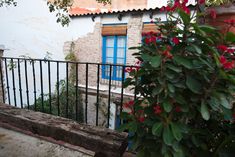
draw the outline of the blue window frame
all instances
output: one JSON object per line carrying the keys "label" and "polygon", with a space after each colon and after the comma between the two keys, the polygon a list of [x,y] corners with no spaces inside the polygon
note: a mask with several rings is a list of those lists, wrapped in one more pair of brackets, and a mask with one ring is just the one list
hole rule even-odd
{"label": "blue window frame", "polygon": [[[118,64],[125,65],[126,63],[126,36],[103,36],[102,58],[102,60],[103,63],[114,64]],[[111,75],[112,80],[122,81],[122,66],[112,66],[112,70]],[[110,71],[110,66],[106,65],[104,66],[102,66],[102,78],[105,79],[109,79]]]}

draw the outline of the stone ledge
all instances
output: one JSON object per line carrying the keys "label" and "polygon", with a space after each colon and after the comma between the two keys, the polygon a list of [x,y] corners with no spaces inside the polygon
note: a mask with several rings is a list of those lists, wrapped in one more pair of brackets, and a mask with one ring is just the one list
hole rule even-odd
{"label": "stone ledge", "polygon": [[23,130],[28,131],[41,136],[48,137],[52,138],[56,140],[63,141],[76,146],[82,147],[88,150],[95,152],[95,157],[121,157],[125,151],[127,146],[127,133],[119,133],[115,131],[105,128],[92,126],[81,124],[79,124],[74,121],[67,119],[55,116],[23,109],[16,108],[11,106],[0,103],[0,122],[8,124]]}

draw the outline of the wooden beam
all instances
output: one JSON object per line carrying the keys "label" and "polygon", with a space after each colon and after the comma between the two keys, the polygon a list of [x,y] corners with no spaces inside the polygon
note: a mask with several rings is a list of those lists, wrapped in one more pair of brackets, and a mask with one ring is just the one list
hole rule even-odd
{"label": "wooden beam", "polygon": [[31,132],[38,135],[55,139],[56,140],[66,142],[73,145],[82,147],[88,150],[95,152],[95,157],[121,157],[125,151],[128,144],[127,140],[128,134],[126,133],[121,133],[102,127],[91,126],[83,124],[76,123],[75,121],[43,113],[39,112],[36,112],[24,109],[21,109],[4,104],[0,103],[0,124],[6,124],[25,131]]}
{"label": "wooden beam", "polygon": [[127,26],[125,25],[110,25],[106,26],[103,26],[102,29],[102,35],[105,36],[120,35],[126,35],[127,33]]}

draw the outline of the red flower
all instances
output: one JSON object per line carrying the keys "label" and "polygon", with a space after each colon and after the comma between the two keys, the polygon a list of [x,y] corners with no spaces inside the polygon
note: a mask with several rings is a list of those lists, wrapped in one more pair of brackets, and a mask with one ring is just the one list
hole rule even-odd
{"label": "red flower", "polygon": [[139,122],[143,123],[145,121],[145,117],[139,117],[138,120]]}
{"label": "red flower", "polygon": [[175,111],[177,112],[181,112],[181,107],[180,106],[176,106]]}
{"label": "red flower", "polygon": [[167,46],[167,50],[170,50],[168,51],[172,50],[172,47],[168,45]]}
{"label": "red flower", "polygon": [[142,34],[142,36],[146,36],[147,35],[144,31]]}
{"label": "red flower", "polygon": [[173,37],[172,40],[173,43],[177,45],[177,43],[178,45],[180,41],[179,40],[177,37]]}
{"label": "red flower", "polygon": [[168,51],[170,50],[165,50],[163,53],[163,55],[167,58],[172,59],[173,57],[173,55]]}
{"label": "red flower", "polygon": [[159,36],[158,35],[157,40],[162,40],[162,38],[163,37]]}
{"label": "red flower", "polygon": [[162,112],[161,106],[158,105],[154,107],[154,113],[157,114],[161,114]]}
{"label": "red flower", "polygon": [[171,11],[171,7],[170,6],[166,6],[165,9],[167,12]]}
{"label": "red flower", "polygon": [[224,56],[220,56],[220,58],[219,59],[221,64],[225,64],[227,61],[227,60]]}
{"label": "red flower", "polygon": [[163,55],[167,58],[172,59],[173,57],[173,56],[170,52],[170,51],[172,48],[172,47],[168,45],[166,50],[163,51],[162,55]]}
{"label": "red flower", "polygon": [[123,105],[125,109],[126,108],[131,109],[133,107],[134,103],[134,101],[132,100],[128,102]]}
{"label": "red flower", "polygon": [[224,22],[232,26],[235,26],[235,19],[227,19],[229,20],[224,20]]}
{"label": "red flower", "polygon": [[211,9],[210,12],[210,16],[214,19],[216,19],[217,15],[215,10],[213,9]]}
{"label": "red flower", "polygon": [[187,4],[188,2],[188,0],[184,0],[183,3],[183,4]]}
{"label": "red flower", "polygon": [[126,70],[124,71],[129,73],[134,71],[136,70],[132,67],[127,67],[124,69]]}
{"label": "red flower", "polygon": [[234,49],[227,49],[227,51],[225,52],[230,53],[234,53]]}
{"label": "red flower", "polygon": [[136,65],[141,65],[142,63],[143,62],[138,60],[135,64]]}
{"label": "red flower", "polygon": [[223,64],[224,69],[229,70],[233,69],[235,66],[235,61],[230,61],[232,62],[227,62]]}
{"label": "red flower", "polygon": [[172,8],[171,7],[171,11],[173,11],[177,8],[180,8],[180,2],[179,1],[175,1],[175,2]]}
{"label": "red flower", "polygon": [[217,45],[217,49],[218,49],[223,52],[227,51],[228,47],[227,49],[227,46],[223,45],[219,45],[218,47]]}
{"label": "red flower", "polygon": [[222,65],[224,69],[229,70],[233,69],[235,66],[235,61],[229,61],[231,62],[227,61],[227,60],[224,56],[220,56],[219,61],[220,59],[220,62]]}
{"label": "red flower", "polygon": [[165,10],[165,6],[163,6],[160,8],[160,12],[166,11]]}
{"label": "red flower", "polygon": [[155,43],[156,41],[156,36],[152,35],[155,33],[153,32],[149,32],[148,34],[149,36],[145,38],[145,42],[146,44]]}
{"label": "red flower", "polygon": [[188,7],[184,6],[182,6],[182,9],[185,13],[190,14],[190,9]]}
{"label": "red flower", "polygon": [[204,4],[205,2],[205,0],[199,0],[198,3],[200,4]]}

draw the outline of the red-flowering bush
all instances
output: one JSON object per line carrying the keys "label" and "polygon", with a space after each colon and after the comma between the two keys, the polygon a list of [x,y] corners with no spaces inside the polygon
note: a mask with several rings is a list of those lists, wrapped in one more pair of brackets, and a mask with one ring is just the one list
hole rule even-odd
{"label": "red-flowering bush", "polygon": [[[225,35],[220,34],[218,30],[210,26],[195,23],[196,14],[192,15],[186,6],[186,1],[182,2],[176,1],[174,5],[162,8],[167,14],[168,20],[159,26],[159,33],[155,33],[151,32],[143,35],[144,37],[142,45],[133,49],[139,50],[134,54],[139,61],[138,70],[128,71],[130,76],[125,82],[125,86],[135,86],[135,91],[137,95],[136,100],[125,103],[123,112],[122,117],[127,123],[123,124],[120,129],[129,131],[131,136],[132,147],[137,153],[137,157],[207,157],[212,155],[219,156],[223,153],[235,150],[235,130],[234,117],[235,111],[234,107],[235,79],[234,50],[228,47],[235,43],[235,35],[229,32]],[[212,17],[216,18],[214,12]],[[173,14],[175,11],[179,15]],[[205,1],[199,1],[200,4]]]}

